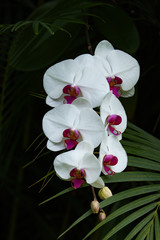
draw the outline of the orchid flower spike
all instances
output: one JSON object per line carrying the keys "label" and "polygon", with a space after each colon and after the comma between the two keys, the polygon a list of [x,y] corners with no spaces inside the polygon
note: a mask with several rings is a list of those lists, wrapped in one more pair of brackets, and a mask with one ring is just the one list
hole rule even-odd
{"label": "orchid flower spike", "polygon": [[57,175],[62,179],[66,180],[70,180],[71,182],[72,187],[76,189],[80,187],[84,182],[88,182],[87,183],[95,186],[95,182],[99,181],[100,178],[100,182],[99,187],[100,188],[104,187],[104,183],[101,178],[99,177],[101,172],[101,165],[99,160],[93,155],[93,151],[94,149],[92,145],[91,145],[86,141],[81,141],[77,146],[75,150],[72,150],[61,154],[56,157],[54,161],[54,168],[56,172]]}
{"label": "orchid flower spike", "polygon": [[122,138],[122,134],[125,130],[127,126],[127,117],[124,109],[121,103],[118,98],[114,97],[116,96],[110,92],[109,92],[104,99],[101,105],[100,110],[100,114],[102,121],[105,125],[107,134],[110,135],[115,135],[120,141]]}
{"label": "orchid flower spike", "polygon": [[97,60],[92,56],[88,57],[88,54],[84,55],[80,59],[78,58],[74,60],[72,59],[65,60],[56,64],[52,66],[45,72],[43,80],[44,88],[48,95],[46,99],[46,103],[52,107],[55,107],[64,103],[71,104],[76,98],[81,97],[85,97],[91,104],[92,108],[99,106],[107,92],[109,92],[109,85],[104,75],[96,66],[95,68]]}
{"label": "orchid flower spike", "polygon": [[124,97],[128,97],[133,96],[135,91],[134,87],[137,82],[139,78],[140,70],[139,64],[138,64],[137,60],[128,54],[120,50],[115,50],[109,41],[103,40],[97,46],[95,50],[95,56],[98,57],[101,62],[101,69],[105,76],[110,86],[110,89],[115,96],[117,97],[121,96]]}
{"label": "orchid flower spike", "polygon": [[43,130],[48,139],[49,139],[47,143],[47,148],[53,151],[58,151],[66,148],[68,150],[74,148],[81,140],[86,140],[92,144],[95,149],[98,146],[104,138],[105,130],[104,126],[100,117],[91,107],[91,106],[87,100],[83,98],[78,98],[71,104],[66,104],[56,107],[45,114],[43,120]]}
{"label": "orchid flower spike", "polygon": [[102,165],[102,172],[106,175],[114,175],[115,173],[119,173],[123,171],[127,166],[127,155],[124,149],[121,144],[116,137],[111,135],[112,136],[106,136],[102,142],[100,148],[100,153],[99,158]]}

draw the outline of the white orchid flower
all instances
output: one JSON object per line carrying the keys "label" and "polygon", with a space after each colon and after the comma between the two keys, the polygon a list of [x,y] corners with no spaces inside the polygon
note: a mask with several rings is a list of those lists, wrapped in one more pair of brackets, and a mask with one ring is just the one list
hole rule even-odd
{"label": "white orchid flower", "polygon": [[112,134],[118,137],[119,140],[123,139],[122,138],[122,134],[125,130],[127,126],[127,117],[124,109],[121,103],[115,95],[110,92],[109,92],[104,99],[101,105],[100,110],[100,114],[102,121],[105,125],[108,135],[112,135]]}
{"label": "white orchid flower", "polygon": [[53,151],[58,151],[66,148],[67,150],[71,149],[77,145],[81,140],[86,140],[92,144],[95,149],[101,142],[104,137],[105,132],[105,128],[100,117],[91,107],[91,106],[87,100],[83,98],[78,98],[71,104],[67,104],[61,105],[51,110],[44,115],[43,122],[43,130],[48,139],[49,139],[47,143],[47,148]]}
{"label": "white orchid flower", "polygon": [[115,136],[109,135],[111,136],[106,136],[104,140],[102,142],[100,148],[100,153],[99,158],[102,165],[102,172],[106,175],[113,175],[116,173],[122,172],[127,166],[127,162],[128,160],[127,155],[123,147],[119,141]]}
{"label": "white orchid flower", "polygon": [[[81,141],[77,146],[75,150],[72,150],[61,154],[56,157],[54,161],[54,168],[58,176],[62,179],[67,180],[71,180],[71,182],[72,186],[76,189],[80,187],[85,181],[89,184],[93,185],[101,189],[104,185],[104,183],[100,177],[99,178],[101,171],[101,166],[100,162],[93,154],[93,152],[94,148],[86,141]],[[96,180],[100,182],[99,179],[101,179],[101,183],[98,186],[95,184]]]}
{"label": "white orchid flower", "polygon": [[129,97],[134,95],[134,87],[138,80],[139,79],[140,69],[139,65],[136,59],[135,59],[131,56],[123,51],[114,49],[112,45],[108,41],[104,40],[97,45],[97,46],[95,50],[95,56],[98,57],[101,62],[101,70],[104,74],[110,86],[110,89],[116,97],[122,96],[125,97]]}
{"label": "white orchid flower", "polygon": [[77,98],[82,96],[86,98],[91,104],[93,108],[99,106],[107,92],[109,92],[109,85],[105,77],[101,71],[96,67],[97,60],[92,56],[88,57],[89,54],[84,54],[80,59],[78,58],[74,60],[72,59],[65,60],[56,64],[52,66],[45,72],[43,80],[44,88],[48,95],[46,99],[46,103],[51,106],[54,107],[64,103],[68,103],[69,104],[73,102]]}

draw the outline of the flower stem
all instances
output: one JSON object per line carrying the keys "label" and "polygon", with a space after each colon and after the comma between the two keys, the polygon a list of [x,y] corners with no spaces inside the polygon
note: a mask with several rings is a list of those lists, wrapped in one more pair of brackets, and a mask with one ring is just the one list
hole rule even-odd
{"label": "flower stem", "polygon": [[88,49],[91,55],[93,55],[93,51],[92,46],[90,39],[89,32],[88,19],[89,18],[85,17],[85,21],[87,25],[86,25],[85,29],[85,33],[88,46]]}
{"label": "flower stem", "polygon": [[91,186],[91,188],[94,200],[97,200],[96,194],[93,186]]}

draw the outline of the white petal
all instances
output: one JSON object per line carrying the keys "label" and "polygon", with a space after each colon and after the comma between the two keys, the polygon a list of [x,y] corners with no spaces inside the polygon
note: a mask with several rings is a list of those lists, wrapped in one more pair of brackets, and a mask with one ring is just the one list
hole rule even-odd
{"label": "white petal", "polygon": [[[100,150],[100,161],[104,161],[103,160],[104,155],[109,154],[111,154],[117,157],[118,159],[118,163],[114,166],[108,166],[112,169],[111,170],[117,173],[121,172],[127,167],[127,163],[128,159],[127,155],[123,147],[116,137],[114,136],[110,136],[102,142]],[[102,171],[105,175],[105,171],[103,170]]]}
{"label": "white petal", "polygon": [[[77,145],[76,150],[80,151],[84,154],[88,152],[89,153],[93,153],[94,149],[94,148],[90,143],[86,141],[83,141],[81,142]],[[81,156],[83,157],[82,154]]]}
{"label": "white petal", "polygon": [[59,176],[63,179],[69,179],[70,177],[70,171],[75,168],[78,168],[78,165],[79,157],[77,153],[77,151],[73,150],[71,150],[71,151],[63,153],[57,156],[54,161],[54,168],[56,172],[58,175]]}
{"label": "white petal", "polygon": [[103,138],[105,133],[105,129],[101,119],[98,114],[94,111],[90,109],[85,109],[80,112],[78,127],[78,128],[81,134],[83,140],[86,140],[94,146],[94,148],[98,146],[101,142]]}
{"label": "white petal", "polygon": [[64,104],[53,109],[46,113],[43,118],[43,130],[46,136],[53,142],[61,142],[63,137],[63,131],[66,129],[70,128],[74,128],[77,120],[79,116],[79,110],[74,106],[70,104]]}
{"label": "white petal", "polygon": [[66,148],[64,146],[64,141],[62,140],[61,142],[57,143],[51,142],[49,139],[47,142],[47,148],[52,151],[59,151]]}
{"label": "white petal", "polygon": [[87,67],[83,68],[81,77],[77,83],[78,87],[79,86],[82,93],[82,96],[86,98],[91,104],[93,108],[99,106],[100,106],[101,103],[105,95],[110,91],[109,89],[109,85],[105,77],[101,72],[100,70],[92,67]]}
{"label": "white petal", "polygon": [[128,54],[122,51],[118,50],[111,51],[107,58],[112,68],[112,74],[121,78],[123,82],[121,83],[122,90],[127,91],[134,87],[134,86],[137,82],[139,78],[140,70],[139,64],[138,64],[137,60]]}
{"label": "white petal", "polygon": [[75,99],[72,103],[72,105],[76,106],[79,110],[86,109],[88,108],[92,109],[92,107],[89,101],[83,97],[82,97]]}
{"label": "white petal", "polygon": [[135,93],[135,88],[134,87],[132,88],[128,91],[123,91],[122,95],[120,96],[123,97],[132,97]]}
{"label": "white petal", "polygon": [[70,60],[65,60],[61,62],[56,64],[51,67],[45,72],[43,80],[44,86],[44,88],[47,94],[52,98],[58,98],[62,95],[64,86],[69,85],[67,84],[72,84],[74,81],[75,76],[77,75],[77,71],[79,70],[79,67],[75,60],[69,59]]}
{"label": "white petal", "polygon": [[55,107],[63,104],[64,98],[64,94],[62,94],[60,98],[56,99],[54,99],[49,96],[46,97],[46,104],[52,107]]}
{"label": "white petal", "polygon": [[100,42],[96,47],[95,51],[95,55],[100,57],[106,59],[106,58],[110,52],[114,50],[114,49],[111,43],[110,43],[106,40],[104,40]]}
{"label": "white petal", "polygon": [[95,182],[91,184],[93,187],[98,188],[103,188],[105,186],[104,182],[100,176]]}
{"label": "white petal", "polygon": [[121,116],[122,120],[122,121],[119,125],[115,125],[116,130],[120,131],[122,133],[124,132],[127,126],[127,118],[124,107],[123,106],[119,100],[114,94],[108,93],[104,99],[101,105],[100,110],[101,120],[102,118],[103,123],[105,123],[106,119],[109,115],[111,115],[115,114]]}
{"label": "white petal", "polygon": [[94,182],[98,179],[101,172],[101,166],[99,160],[92,154],[88,153],[87,152],[81,160],[80,164],[80,168],[84,169],[86,173],[86,182],[90,184]]}

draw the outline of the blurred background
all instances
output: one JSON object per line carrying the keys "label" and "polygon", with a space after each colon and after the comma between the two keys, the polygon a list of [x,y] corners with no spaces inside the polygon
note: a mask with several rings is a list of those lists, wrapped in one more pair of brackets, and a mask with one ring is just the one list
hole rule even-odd
{"label": "blurred background", "polygon": [[[52,166],[55,155],[45,148],[46,140],[42,132],[41,124],[43,115],[50,109],[45,103],[45,93],[43,87],[43,76],[46,69],[57,62],[65,59],[74,58],[79,55],[88,52],[85,34],[85,21],[88,17],[89,31],[93,49],[103,39],[109,40],[115,48],[120,49],[130,54],[138,60],[141,68],[141,75],[136,88],[136,94],[131,99],[120,99],[127,112],[128,120],[155,136],[160,138],[160,94],[159,90],[160,72],[160,29],[159,0],[133,0],[124,1],[118,0],[104,1],[56,0],[52,1],[46,0],[6,0],[0,2],[0,88],[1,92],[0,101],[0,209],[1,216],[0,225],[0,240],[53,240],[89,208],[92,197],[90,188],[81,189],[64,195],[40,206],[38,204],[43,201],[70,186],[69,182],[62,181],[52,174],[48,178],[42,179],[45,175],[53,170]],[[97,216],[92,215],[60,239],[70,240],[75,239],[80,240],[97,222]],[[127,183],[120,185],[115,183],[109,186],[114,193],[128,187]],[[89,239],[100,239],[100,233],[97,233]],[[108,211],[113,211],[111,207]],[[95,3],[104,3],[98,5]]]}

